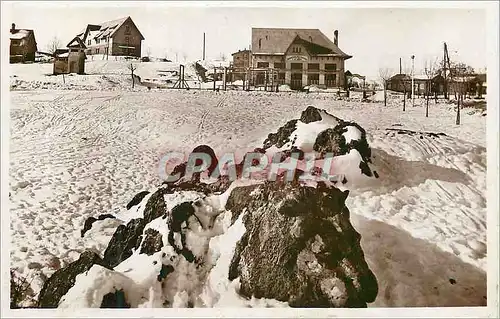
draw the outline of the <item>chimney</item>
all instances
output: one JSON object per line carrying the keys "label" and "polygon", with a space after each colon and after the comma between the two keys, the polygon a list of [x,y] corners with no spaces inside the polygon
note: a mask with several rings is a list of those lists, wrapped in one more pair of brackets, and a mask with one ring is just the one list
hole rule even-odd
{"label": "chimney", "polygon": [[335,30],[334,33],[334,44],[338,46],[338,30]]}
{"label": "chimney", "polygon": [[15,23],[12,23],[11,28],[11,33],[14,32],[16,28],[15,27]]}

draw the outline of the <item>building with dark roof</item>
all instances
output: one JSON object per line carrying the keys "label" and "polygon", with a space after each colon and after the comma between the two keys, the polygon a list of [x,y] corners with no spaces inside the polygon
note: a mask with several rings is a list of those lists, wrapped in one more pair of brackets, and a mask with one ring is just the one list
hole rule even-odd
{"label": "building with dark roof", "polygon": [[126,56],[141,57],[141,44],[144,37],[130,17],[126,17],[120,19],[104,22],[100,24],[88,24],[86,28],[77,35],[87,47],[86,52],[87,55],[94,55],[99,54],[117,56]]}
{"label": "building with dark roof", "polygon": [[294,29],[272,28],[252,28],[252,68],[257,71],[252,73],[252,80],[258,85],[264,82],[268,83],[269,74],[265,69],[271,69],[272,82],[278,84],[288,84],[293,89],[301,89],[307,85],[331,88],[344,86],[345,60],[352,57],[341,50],[338,45],[338,31],[334,32],[333,42],[318,29]]}
{"label": "building with dark roof", "polygon": [[29,61],[33,62],[35,59],[35,54],[37,51],[37,45],[34,34],[34,31],[30,29],[17,29],[14,23],[13,23],[10,30],[10,63],[28,62]]}

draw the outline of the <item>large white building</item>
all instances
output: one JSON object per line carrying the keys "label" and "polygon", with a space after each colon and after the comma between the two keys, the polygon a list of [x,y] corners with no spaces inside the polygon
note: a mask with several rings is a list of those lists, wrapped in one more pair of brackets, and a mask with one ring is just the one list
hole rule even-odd
{"label": "large white building", "polygon": [[257,71],[252,72],[252,81],[258,85],[269,80],[269,72],[265,69],[273,69],[274,77],[271,82],[278,84],[288,84],[293,89],[300,89],[307,85],[316,85],[329,88],[340,87],[344,85],[345,60],[352,58],[338,47],[338,31],[334,31],[333,42],[318,29],[292,29],[270,28],[252,28],[252,59],[251,64],[253,69],[257,68]]}

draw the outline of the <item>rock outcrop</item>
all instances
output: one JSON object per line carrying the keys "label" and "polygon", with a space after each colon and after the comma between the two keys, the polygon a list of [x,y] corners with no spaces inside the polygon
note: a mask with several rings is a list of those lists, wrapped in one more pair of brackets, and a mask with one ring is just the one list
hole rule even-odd
{"label": "rock outcrop", "polygon": [[233,213],[232,220],[233,224],[240,214],[245,214],[243,220],[246,232],[237,244],[228,275],[230,280],[240,277],[240,294],[246,297],[265,298],[288,302],[291,307],[366,307],[367,302],[374,302],[378,289],[377,281],[364,259],[360,243],[360,236],[352,226],[349,220],[349,212],[344,203],[349,193],[320,185],[316,188],[302,186],[298,183],[287,183],[282,182],[267,182],[261,185],[236,188],[229,197],[226,208]]}
{"label": "rock outcrop", "polygon": [[79,259],[71,263],[67,266],[57,271],[45,282],[39,295],[38,306],[42,308],[57,308],[60,300],[75,283],[76,276],[89,270],[92,266],[97,264],[106,268],[110,268],[110,266],[98,255],[94,252],[90,251],[85,251],[80,255]]}

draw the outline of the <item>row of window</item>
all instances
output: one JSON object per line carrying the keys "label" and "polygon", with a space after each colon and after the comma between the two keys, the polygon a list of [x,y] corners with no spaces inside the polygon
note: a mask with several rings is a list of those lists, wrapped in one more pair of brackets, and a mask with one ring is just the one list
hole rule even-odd
{"label": "row of window", "polygon": [[[329,87],[335,87],[337,84],[337,79],[336,74],[326,74],[324,80],[323,84]],[[298,74],[292,74],[291,76],[290,83],[294,86],[300,87],[304,84],[302,80],[303,80],[302,75]],[[256,79],[257,84],[261,85],[266,82],[270,83],[271,79],[270,77],[265,75],[266,74],[258,73]],[[318,74],[309,74],[307,77],[307,84],[310,85],[314,84],[318,85],[320,83]],[[285,73],[279,73],[276,78],[276,75],[273,80],[280,84],[285,84]]]}
{"label": "row of window", "polygon": [[[310,60],[323,61],[334,61],[335,59],[336,58],[332,56],[322,57],[312,56],[311,55]],[[260,61],[261,60],[265,60],[270,61],[276,60],[278,61],[283,59],[283,56],[259,56]],[[293,52],[293,49],[292,50]]]}
{"label": "row of window", "polygon": [[[125,38],[125,43],[127,43],[127,45],[130,41],[129,37],[127,35]],[[100,44],[101,40],[101,39],[97,38],[96,40],[95,38],[95,44]],[[92,39],[90,39],[87,41],[88,45],[92,45]],[[106,43],[108,42],[108,38],[102,38],[103,42]]]}
{"label": "row of window", "polygon": [[[307,70],[311,70],[318,71],[320,70],[320,64],[318,63],[308,63],[307,66]],[[337,64],[325,64],[324,66],[325,70],[330,71],[336,71],[337,69]],[[303,68],[303,63],[291,63],[291,69],[294,70],[302,70]],[[258,62],[257,65],[258,68],[268,68],[269,66],[269,62]],[[274,63],[274,68],[279,69],[285,69],[285,63]]]}

